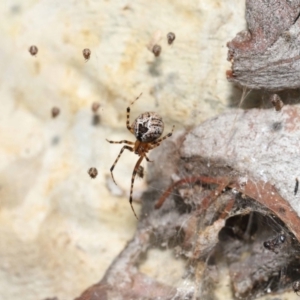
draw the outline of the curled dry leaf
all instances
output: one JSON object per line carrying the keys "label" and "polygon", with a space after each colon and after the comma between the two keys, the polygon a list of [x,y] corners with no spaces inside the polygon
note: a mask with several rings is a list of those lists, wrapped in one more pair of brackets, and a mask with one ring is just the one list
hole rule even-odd
{"label": "curled dry leaf", "polygon": [[[164,166],[154,163],[150,165],[148,170],[149,190],[144,194],[142,212],[136,234],[110,267],[100,282],[86,291],[78,300],[93,300],[121,298],[154,299],[185,299],[198,298],[205,299],[219,288],[217,283],[225,279],[218,271],[226,260],[228,279],[227,286],[231,287],[231,297],[252,299],[270,292],[274,294],[289,290],[299,277],[300,237],[299,201],[294,193],[295,179],[300,163],[300,151],[297,138],[300,134],[300,109],[286,104],[279,115],[270,110],[252,110],[247,112],[239,110],[221,115],[204,123],[190,131],[179,133],[164,142],[157,151],[153,151],[151,158],[154,162],[163,160]],[[174,251],[168,261],[164,260],[164,268],[170,268],[177,259],[184,262],[182,268],[177,270],[183,279],[175,284],[165,279],[163,284],[154,276],[142,274],[139,268],[142,261],[147,259],[147,250],[165,248]],[[161,269],[161,264],[154,260],[153,268]],[[272,123],[279,123],[282,125],[274,127]],[[284,273],[284,279],[276,275]]]}
{"label": "curled dry leaf", "polygon": [[246,0],[246,14],[247,30],[241,32],[230,42],[227,45],[229,49],[228,54],[228,58],[232,63],[232,69],[227,72],[227,78],[231,81],[252,89],[265,89],[275,91],[300,87],[300,56],[299,52],[300,32],[300,0],[272,0],[268,1],[260,0]]}

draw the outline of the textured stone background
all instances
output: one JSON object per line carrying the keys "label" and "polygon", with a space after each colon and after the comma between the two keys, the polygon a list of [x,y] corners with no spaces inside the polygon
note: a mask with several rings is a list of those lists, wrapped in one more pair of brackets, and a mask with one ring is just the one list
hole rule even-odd
{"label": "textured stone background", "polygon": [[[104,139],[134,139],[125,128],[125,110],[130,101],[143,91],[143,96],[132,108],[132,117],[144,111],[154,110],[160,113],[166,122],[166,133],[174,123],[177,129],[198,124],[204,120],[221,112],[230,105],[239,101],[240,92],[225,80],[225,71],[231,67],[226,60],[227,52],[226,43],[244,28],[244,1],[230,0],[144,1],[108,1],[80,1],[13,0],[0,2],[1,21],[0,76],[0,249],[0,299],[39,299],[56,296],[63,300],[72,299],[90,285],[100,280],[106,269],[135,232],[136,221],[128,203],[128,195],[132,170],[137,157],[126,152],[115,169],[115,176],[120,188],[113,187],[109,175],[109,169],[118,153],[121,145],[110,145]],[[161,32],[162,55],[156,59],[146,47],[157,30]],[[91,104],[95,101],[102,103],[101,122],[98,126],[92,126]],[[170,31],[175,32],[177,37],[173,46],[167,45],[165,35]],[[143,180],[138,180],[135,186],[136,199],[146,186]],[[94,181],[89,178],[87,171],[93,165],[100,173]],[[87,47],[92,51],[91,58],[86,64],[82,56],[82,49]],[[51,119],[50,112],[53,106],[58,106],[62,113],[55,119]],[[39,53],[35,58],[28,53],[29,45],[38,45]],[[139,210],[139,205],[134,203],[135,209]]]}

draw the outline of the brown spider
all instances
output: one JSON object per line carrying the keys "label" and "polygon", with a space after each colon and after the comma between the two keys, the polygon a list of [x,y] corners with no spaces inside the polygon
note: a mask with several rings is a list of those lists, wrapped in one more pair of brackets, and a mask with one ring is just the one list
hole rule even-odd
{"label": "brown spider", "polygon": [[140,165],[144,158],[149,162],[151,162],[147,156],[147,152],[159,146],[161,142],[172,135],[174,129],[173,125],[172,131],[160,139],[164,129],[164,124],[162,119],[157,113],[153,112],[147,112],[143,113],[137,117],[130,127],[130,106],[134,104],[134,102],[138,100],[142,94],[140,94],[127,108],[127,113],[126,126],[129,131],[137,137],[135,142],[125,140],[119,141],[114,141],[106,140],[110,143],[120,144],[124,143],[128,145],[133,145],[132,147],[128,146],[123,146],[117,158],[114,163],[110,169],[111,175],[113,180],[116,184],[113,174],[113,170],[124,150],[126,149],[136,154],[140,157],[136,163],[133,172],[131,179],[131,185],[129,201],[133,212],[136,218],[138,219],[132,204],[132,195],[135,177],[139,170]]}

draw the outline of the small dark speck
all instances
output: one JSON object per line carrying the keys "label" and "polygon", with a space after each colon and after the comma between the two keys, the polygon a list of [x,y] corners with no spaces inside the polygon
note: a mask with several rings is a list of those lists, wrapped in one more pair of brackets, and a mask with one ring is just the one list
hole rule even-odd
{"label": "small dark speck", "polygon": [[96,114],[92,116],[92,125],[94,126],[98,126],[96,125],[100,124],[101,119],[100,116],[101,115]]}
{"label": "small dark speck", "polygon": [[60,109],[57,107],[53,107],[51,111],[52,118],[56,118],[60,113]]}
{"label": "small dark speck", "polygon": [[282,128],[282,122],[274,122],[272,125],[272,130],[275,131],[280,131]]}
{"label": "small dark speck", "polygon": [[51,143],[54,147],[55,146],[60,142],[60,137],[58,136],[54,136],[52,139]]}
{"label": "small dark speck", "polygon": [[299,181],[297,177],[295,180],[295,181],[294,195],[296,195],[298,191],[299,185]]}
{"label": "small dark speck", "polygon": [[158,57],[158,59],[155,59],[153,63],[151,63],[148,70],[151,76],[156,77],[160,76],[161,75],[160,64],[161,66],[161,61]]}
{"label": "small dark speck", "polygon": [[21,7],[18,5],[13,5],[10,9],[11,13],[13,14],[17,14],[21,12]]}
{"label": "small dark speck", "polygon": [[155,57],[159,57],[162,50],[162,47],[159,45],[155,44],[152,49],[152,51],[155,56]]}

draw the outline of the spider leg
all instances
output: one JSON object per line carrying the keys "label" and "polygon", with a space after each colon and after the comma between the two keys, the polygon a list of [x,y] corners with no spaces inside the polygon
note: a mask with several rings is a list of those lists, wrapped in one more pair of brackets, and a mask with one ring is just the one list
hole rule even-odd
{"label": "spider leg", "polygon": [[133,152],[133,148],[128,146],[123,146],[117,158],[114,163],[110,169],[111,175],[113,180],[116,185],[117,185],[114,178],[113,174],[113,170],[119,159],[125,149],[129,150],[129,151]]}
{"label": "spider leg", "polygon": [[144,157],[144,155],[141,155],[136,164],[134,168],[131,180],[131,185],[129,201],[133,212],[136,218],[138,219],[138,218],[133,207],[132,202],[132,197],[133,189],[135,178],[136,175],[139,167]]}
{"label": "spider leg", "polygon": [[113,141],[106,139],[107,142],[114,144],[120,144],[124,143],[127,144],[132,145],[135,143],[130,141],[125,140],[117,141]]}
{"label": "spider leg", "polygon": [[145,158],[146,158],[147,162],[154,162],[150,160],[146,154],[144,154]]}
{"label": "spider leg", "polygon": [[126,125],[127,129],[132,133],[133,133],[133,130],[131,126],[130,125],[130,106],[134,104],[134,102],[138,100],[141,97],[142,93],[134,100],[133,100],[127,108],[127,112]]}
{"label": "spider leg", "polygon": [[173,133],[174,129],[175,126],[173,124],[172,131],[163,137],[157,140],[152,143],[151,144],[152,147],[150,148],[153,149],[159,146],[161,142],[169,137],[171,137]]}
{"label": "spider leg", "polygon": [[161,143],[156,143],[151,145],[151,149],[149,150],[151,150],[159,146]]}

